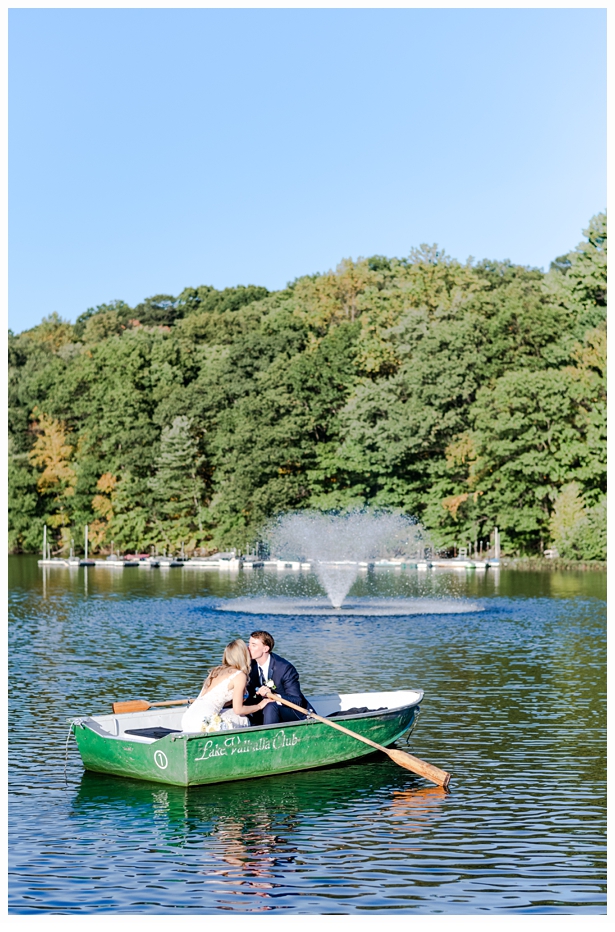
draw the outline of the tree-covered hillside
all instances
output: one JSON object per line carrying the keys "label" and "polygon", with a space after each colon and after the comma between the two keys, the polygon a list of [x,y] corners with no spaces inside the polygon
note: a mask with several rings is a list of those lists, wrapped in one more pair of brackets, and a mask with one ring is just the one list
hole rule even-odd
{"label": "tree-covered hillside", "polygon": [[400,509],[419,518],[440,548],[487,538],[497,524],[505,553],[532,554],[554,543],[563,557],[604,558],[606,543],[606,216],[593,217],[583,242],[544,273],[505,261],[459,262],[426,245],[403,259],[373,258],[342,262],[333,273],[301,277],[279,293],[253,286],[217,290],[211,287],[187,288],[179,296],[157,295],[132,308],[120,301],[88,310],[72,326],[54,314],[32,329],[10,337],[10,550],[39,551],[44,523],[51,529],[57,549],[82,541],[88,523],[92,549],[163,550],[250,546],[268,517],[288,509],[374,506]]}

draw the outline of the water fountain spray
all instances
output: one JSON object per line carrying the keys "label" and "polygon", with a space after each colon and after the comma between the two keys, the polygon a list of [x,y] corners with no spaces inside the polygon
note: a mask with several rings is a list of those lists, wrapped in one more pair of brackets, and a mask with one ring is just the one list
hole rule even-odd
{"label": "water fountain spray", "polygon": [[411,517],[390,512],[370,510],[356,510],[341,514],[310,511],[292,513],[281,516],[268,527],[264,536],[268,540],[272,555],[284,560],[310,561],[334,609],[340,609],[358,574],[360,567],[378,559],[405,557],[411,559],[421,555],[427,542],[424,529]]}

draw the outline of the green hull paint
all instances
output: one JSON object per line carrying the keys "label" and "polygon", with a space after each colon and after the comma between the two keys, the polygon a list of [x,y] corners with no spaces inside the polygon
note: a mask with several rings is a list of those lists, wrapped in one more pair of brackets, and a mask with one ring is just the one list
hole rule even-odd
{"label": "green hull paint", "polygon": [[[312,720],[200,735],[179,734],[169,735],[151,743],[135,742],[128,734],[117,737],[93,729],[85,718],[74,720],[74,734],[86,770],[182,786],[224,782],[326,766],[373,753],[372,748],[320,722]],[[413,727],[418,711],[418,703],[412,706],[355,718],[343,718],[344,726],[384,746],[390,745]]]}

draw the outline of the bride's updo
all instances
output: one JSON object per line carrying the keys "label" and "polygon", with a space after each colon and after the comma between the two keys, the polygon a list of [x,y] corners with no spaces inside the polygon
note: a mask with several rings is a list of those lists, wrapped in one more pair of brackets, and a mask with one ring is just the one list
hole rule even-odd
{"label": "bride's updo", "polygon": [[207,677],[203,688],[207,690],[214,679],[215,679],[229,668],[233,668],[238,669],[243,672],[249,677],[251,665],[251,659],[245,642],[241,639],[235,639],[228,644],[224,651],[221,665],[212,669]]}

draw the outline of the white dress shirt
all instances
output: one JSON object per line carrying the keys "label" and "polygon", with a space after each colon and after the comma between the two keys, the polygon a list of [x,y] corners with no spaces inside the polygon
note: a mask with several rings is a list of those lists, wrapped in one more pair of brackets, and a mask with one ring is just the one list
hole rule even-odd
{"label": "white dress shirt", "polygon": [[270,663],[270,657],[268,653],[265,661],[262,665],[258,663],[263,680],[264,684],[268,678],[268,675]]}

